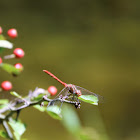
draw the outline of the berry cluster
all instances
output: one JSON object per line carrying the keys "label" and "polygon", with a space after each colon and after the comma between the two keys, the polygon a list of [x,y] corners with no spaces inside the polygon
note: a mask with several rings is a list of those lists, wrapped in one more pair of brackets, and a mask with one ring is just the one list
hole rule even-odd
{"label": "berry cluster", "polygon": [[[4,55],[4,59],[19,58],[17,59],[22,58],[23,58],[25,54],[23,50],[24,49],[19,48],[15,48],[17,49],[14,49],[13,54],[5,56]],[[9,81],[3,81],[1,84],[1,90],[6,91],[13,89],[12,88],[12,83]],[[7,32],[7,35],[12,39],[17,38],[18,34],[16,29],[12,28],[13,29],[9,29]],[[15,68],[21,71],[23,70],[23,65],[20,63],[16,63],[14,66]],[[2,37],[3,30],[1,26],[0,29],[0,34]],[[3,63],[3,61],[1,57],[0,58],[0,65],[4,64]]]}
{"label": "berry cluster", "polygon": [[[13,52],[14,53],[3,57],[5,58],[3,59],[9,59],[14,58],[18,59],[23,58],[25,54],[23,50],[24,49],[19,48],[15,48]],[[12,89],[12,83],[8,81],[3,81],[1,84],[1,88],[3,91],[7,91]],[[18,34],[16,29],[12,28],[13,29],[9,29],[7,32],[7,35],[12,39],[17,38]],[[53,96],[56,95],[57,91],[57,88],[54,86],[49,86],[48,91],[52,97]],[[23,70],[23,65],[20,63],[16,63],[14,66],[15,68],[21,71]],[[2,27],[0,27],[0,35],[2,35],[3,31]],[[0,58],[0,65],[3,64],[3,61],[1,57]]]}

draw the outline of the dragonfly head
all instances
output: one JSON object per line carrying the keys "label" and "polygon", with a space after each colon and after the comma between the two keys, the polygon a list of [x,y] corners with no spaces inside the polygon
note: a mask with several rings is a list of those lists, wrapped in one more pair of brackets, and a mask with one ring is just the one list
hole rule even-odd
{"label": "dragonfly head", "polygon": [[78,89],[76,93],[78,97],[82,95],[80,89],[79,91]]}

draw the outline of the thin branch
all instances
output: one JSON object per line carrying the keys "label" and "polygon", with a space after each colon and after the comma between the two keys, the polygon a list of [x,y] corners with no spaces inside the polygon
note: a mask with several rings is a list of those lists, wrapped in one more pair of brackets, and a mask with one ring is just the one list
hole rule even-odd
{"label": "thin branch", "polygon": [[18,108],[16,108],[12,107],[12,109],[10,106],[10,110],[13,111],[17,111],[25,108],[39,104],[40,104],[45,101],[49,102],[53,102],[58,101],[70,104],[74,104],[77,102],[73,101],[65,100],[60,98],[54,99],[50,99],[45,97],[44,99],[44,97],[39,101],[28,102],[28,104],[26,104]]}
{"label": "thin branch", "polygon": [[[42,102],[49,102],[49,103],[58,101],[64,103],[72,104],[76,105],[77,102],[75,101],[70,101],[65,99],[67,98],[59,97],[55,99],[49,99],[46,95],[42,97],[42,99],[38,101],[34,101],[30,100],[32,98],[30,97],[35,97],[39,95],[42,90],[45,90],[43,89],[37,88],[32,92],[30,91],[28,96],[27,97],[27,98],[20,99],[18,98],[12,102],[10,103],[5,107],[1,109],[0,108],[0,113],[1,115],[7,112],[9,112],[5,115],[2,116],[5,116],[0,118],[0,122],[3,122],[3,120],[8,120],[8,118],[18,111],[19,111],[25,108],[36,105],[41,105]],[[21,103],[22,103],[24,104],[19,107],[15,107]]]}
{"label": "thin branch", "polygon": [[[53,99],[49,99],[47,95],[48,95],[45,90],[40,88],[36,88],[32,93],[31,90],[26,98],[16,98],[16,99],[12,101],[8,104],[4,108],[0,109],[0,124],[1,122],[3,126],[8,135],[8,137],[12,140],[14,140],[13,136],[7,123],[8,120],[9,122],[9,119],[13,114],[21,111],[22,109],[36,105],[40,105],[44,102],[49,102],[48,106],[49,105],[51,105],[49,104],[54,103],[58,101],[62,103],[66,103],[75,105],[76,108],[79,108],[80,106],[80,102],[78,101],[70,101],[65,99],[69,99],[68,98],[67,96],[62,97],[62,96],[57,97],[59,98]],[[42,97],[39,101],[31,100],[39,96],[39,94],[43,94],[41,93],[45,93],[46,95]],[[22,104],[20,107],[15,107],[19,105]]]}
{"label": "thin branch", "polygon": [[3,122],[2,120],[2,124],[4,128],[7,133],[9,138],[12,140],[14,140],[13,137],[13,136],[8,125],[6,121],[4,120]]}

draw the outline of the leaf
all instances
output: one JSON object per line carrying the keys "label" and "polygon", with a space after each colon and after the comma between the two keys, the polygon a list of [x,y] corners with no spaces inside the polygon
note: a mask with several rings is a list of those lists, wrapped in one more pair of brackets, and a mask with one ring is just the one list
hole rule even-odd
{"label": "leaf", "polygon": [[99,98],[93,95],[82,95],[78,97],[78,99],[83,101],[94,105],[98,105],[98,101],[100,101],[97,99]]}
{"label": "leaf", "polygon": [[10,42],[6,40],[0,40],[0,48],[4,48],[11,49],[13,48],[13,44]]}
{"label": "leaf", "polygon": [[[8,102],[8,99],[1,99],[0,102],[0,109],[7,108],[8,104],[7,106]],[[0,118],[5,118],[5,116],[1,114],[0,113]]]}
{"label": "leaf", "polygon": [[[100,140],[101,139],[99,133],[96,131],[97,130],[92,127],[83,127],[80,133],[80,140]],[[106,139],[104,138],[103,138],[104,140]]]}
{"label": "leaf", "polygon": [[2,104],[1,106],[0,104],[0,109],[7,107],[7,104]]}
{"label": "leaf", "polygon": [[1,63],[0,67],[7,72],[14,75],[18,75],[22,72],[21,71],[20,69],[17,69],[12,65],[5,63]]}
{"label": "leaf", "polygon": [[9,138],[8,134],[4,131],[2,130],[0,130],[0,136],[3,138]]}
{"label": "leaf", "polygon": [[63,107],[62,115],[63,117],[62,122],[63,124],[70,133],[77,135],[79,135],[81,128],[81,124],[78,116],[77,115],[77,114],[72,107],[66,105],[64,106]]}
{"label": "leaf", "polygon": [[[0,47],[0,53],[4,51],[5,49],[6,48]],[[4,36],[2,35],[0,35],[0,40],[5,40]]]}
{"label": "leaf", "polygon": [[0,40],[5,40],[5,37],[2,35],[0,35]]}
{"label": "leaf", "polygon": [[0,53],[2,53],[5,49],[6,48],[1,48],[0,46]]}
{"label": "leaf", "polygon": [[16,139],[16,140],[20,140],[20,136],[21,138],[20,134],[15,131],[14,134],[14,135]]}
{"label": "leaf", "polygon": [[23,99],[23,97],[19,95],[19,94],[14,91],[13,91],[11,92],[10,93],[10,94],[18,98]]}
{"label": "leaf", "polygon": [[62,119],[61,111],[60,107],[59,107],[55,105],[53,106],[51,106],[47,107],[47,112],[52,118],[60,120]]}
{"label": "leaf", "polygon": [[8,103],[8,99],[0,99],[0,104],[7,104]]}
{"label": "leaf", "polygon": [[34,105],[33,107],[42,112],[46,111],[46,107],[38,105]]}
{"label": "leaf", "polygon": [[0,119],[5,119],[5,115],[1,114],[0,115]]}
{"label": "leaf", "polygon": [[12,129],[13,129],[15,138],[17,139],[15,140],[20,140],[22,134],[26,131],[26,127],[24,123],[23,123],[19,120],[17,121],[11,118],[10,118],[9,122],[8,122]]}
{"label": "leaf", "polygon": [[33,98],[32,101],[39,101],[44,97],[42,96],[46,95],[46,93],[42,93],[38,94],[38,96]]}

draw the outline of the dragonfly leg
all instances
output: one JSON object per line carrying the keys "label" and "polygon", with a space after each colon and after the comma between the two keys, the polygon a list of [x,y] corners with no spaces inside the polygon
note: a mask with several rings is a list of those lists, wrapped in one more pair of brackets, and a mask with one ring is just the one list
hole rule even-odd
{"label": "dragonfly leg", "polygon": [[63,103],[62,101],[59,109],[59,111],[60,111],[63,104]]}
{"label": "dragonfly leg", "polygon": [[55,101],[50,101],[47,106],[47,107],[52,106],[54,105]]}
{"label": "dragonfly leg", "polygon": [[73,92],[72,100],[74,101],[75,100],[75,96]]}
{"label": "dragonfly leg", "polygon": [[82,104],[80,102],[76,102],[75,105],[76,109],[79,108],[80,108],[80,104]]}
{"label": "dragonfly leg", "polygon": [[71,94],[70,92],[67,96],[66,94],[63,98],[62,96],[62,99],[66,100],[64,99],[68,99]]}
{"label": "dragonfly leg", "polygon": [[17,120],[18,122],[19,115],[21,110],[17,110],[16,122]]}

